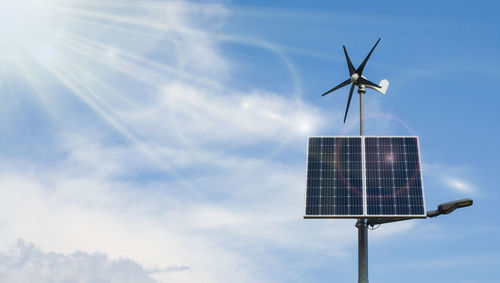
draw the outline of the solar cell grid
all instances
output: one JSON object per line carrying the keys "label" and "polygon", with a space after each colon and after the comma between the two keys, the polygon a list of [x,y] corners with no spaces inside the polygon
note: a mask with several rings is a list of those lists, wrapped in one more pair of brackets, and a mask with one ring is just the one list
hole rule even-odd
{"label": "solar cell grid", "polygon": [[[366,137],[365,141],[367,188],[367,211],[368,215],[418,215],[424,213],[421,178],[420,171],[420,162],[418,152],[418,143],[416,137],[394,138]],[[420,193],[415,194],[418,190]]]}
{"label": "solar cell grid", "polygon": [[306,216],[362,217],[405,216],[421,216],[425,214],[422,184],[421,180],[418,139],[413,137],[310,137],[308,143],[307,174],[306,203]]}
{"label": "solar cell grid", "polygon": [[361,142],[359,138],[327,137],[314,137],[309,139],[308,173],[306,203],[306,215],[363,215],[362,177],[361,170],[362,166],[361,161]]}

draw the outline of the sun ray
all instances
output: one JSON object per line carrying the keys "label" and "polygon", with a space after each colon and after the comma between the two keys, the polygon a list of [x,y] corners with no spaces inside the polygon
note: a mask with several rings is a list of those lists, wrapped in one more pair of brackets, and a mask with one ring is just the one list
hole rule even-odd
{"label": "sun ray", "polygon": [[173,177],[180,180],[184,188],[196,194],[192,184],[182,181],[182,178],[179,178],[179,173],[163,159],[165,146],[159,147],[157,144],[143,136],[128,125],[123,124],[123,120],[117,117],[113,109],[108,109],[109,105],[103,102],[100,96],[92,86],[85,83],[81,79],[80,69],[72,63],[70,59],[61,56],[58,61],[63,64],[53,65],[45,65],[48,71],[53,75],[76,96],[83,101],[90,107],[111,126],[125,137],[139,150],[158,166],[167,172]]}
{"label": "sun ray", "polygon": [[[165,64],[158,63],[157,61],[151,60],[141,56],[139,56],[115,46],[110,46],[88,38],[83,37],[79,35],[69,33],[66,38],[73,39],[75,43],[85,43],[89,46],[95,47],[92,50],[96,52],[103,49],[110,48],[121,58],[128,61],[136,66],[141,66],[143,65],[161,72],[156,74],[164,77],[164,72],[166,72],[176,76],[177,79],[188,79],[209,86],[220,89],[224,87],[221,84],[204,76],[195,75],[182,69],[182,67],[172,67]],[[127,72],[131,68],[126,68],[119,71]]]}
{"label": "sun ray", "polygon": [[77,9],[70,7],[61,6],[57,6],[52,8],[56,11],[73,16],[87,17],[92,19],[106,21],[112,23],[123,25],[134,28],[144,28],[161,31],[162,32],[169,31],[173,31],[181,33],[199,34],[199,32],[193,29],[176,25],[168,25],[168,23],[163,23],[159,24],[153,21],[148,21],[148,19],[137,18],[124,16],[114,15],[113,14],[87,10],[81,9]]}
{"label": "sun ray", "polygon": [[[158,88],[171,82],[186,81],[208,86],[212,89],[224,89],[224,93],[234,93],[239,91],[222,87],[217,81],[210,79],[210,75],[205,75],[189,69],[181,62],[159,62],[150,58],[146,49],[131,45],[130,38],[136,41],[138,37],[152,43],[157,50],[159,43],[168,45],[169,52],[178,52],[171,57],[180,58],[184,57],[183,46],[185,37],[194,42],[208,38],[217,42],[229,42],[256,46],[270,51],[283,61],[292,75],[295,87],[295,95],[300,94],[301,88],[293,66],[280,50],[268,43],[249,38],[198,30],[182,24],[169,24],[169,21],[151,21],[146,13],[156,12],[161,5],[159,2],[141,2],[127,3],[127,7],[116,12],[112,5],[122,5],[115,2],[105,4],[114,9],[100,9],[101,5],[86,4],[81,1],[64,2],[56,1],[47,9],[65,19],[66,25],[50,43],[46,44],[46,39],[51,37],[50,28],[32,36],[31,40],[40,46],[45,44],[44,50],[25,48],[24,52],[29,53],[31,58],[44,68],[120,133],[135,144],[146,141],[152,143],[144,132],[134,127],[125,112],[129,110],[140,113],[142,106],[152,102],[144,101],[148,94],[135,95],[123,90],[123,87],[115,82],[124,76],[153,88]],[[149,146],[147,154],[156,157],[164,155],[158,153],[160,146]],[[182,140],[187,142],[189,146],[200,149],[197,144],[184,137]],[[176,9],[175,5],[161,6],[165,9]],[[135,5],[140,6],[140,9],[130,9]],[[118,38],[113,31],[122,34]],[[166,16],[171,16],[171,10]]]}
{"label": "sun ray", "polygon": [[[28,50],[23,51],[34,59],[72,93],[87,105],[117,131],[150,160],[155,163],[157,167],[162,169],[177,180],[182,189],[194,196],[200,197],[202,193],[195,191],[195,184],[182,180],[177,169],[169,165],[167,152],[175,149],[170,149],[164,144],[160,145],[155,141],[150,139],[138,129],[127,123],[126,119],[122,116],[113,104],[108,102],[105,93],[111,92],[118,93],[113,87],[97,79],[91,72],[80,66],[75,62],[72,53],[76,52],[72,46],[68,46],[58,45],[59,51],[53,61],[48,62],[36,57]],[[85,79],[92,79],[89,81]]]}

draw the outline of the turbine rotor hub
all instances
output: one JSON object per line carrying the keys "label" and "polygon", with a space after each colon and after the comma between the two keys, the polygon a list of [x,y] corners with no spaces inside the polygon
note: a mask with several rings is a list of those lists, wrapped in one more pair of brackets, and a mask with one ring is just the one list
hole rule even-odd
{"label": "turbine rotor hub", "polygon": [[351,81],[356,84],[358,79],[359,79],[359,74],[355,73],[350,77],[350,79]]}

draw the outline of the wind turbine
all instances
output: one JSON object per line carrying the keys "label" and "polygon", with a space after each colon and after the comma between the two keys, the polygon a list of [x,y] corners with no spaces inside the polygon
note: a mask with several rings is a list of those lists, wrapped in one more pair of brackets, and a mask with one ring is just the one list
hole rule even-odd
{"label": "wind turbine", "polygon": [[362,74],[366,64],[371,55],[375,48],[378,44],[380,40],[380,37],[371,50],[361,64],[357,69],[355,69],[349,57],[344,44],[343,47],[344,53],[346,58],[349,71],[350,78],[328,91],[322,94],[322,97],[334,91],[350,84],[352,84],[350,90],[346,109],[344,119],[344,123],[345,123],[351,100],[353,92],[355,86],[358,86],[358,92],[361,96],[360,97],[362,100],[362,96],[365,92],[365,88],[370,88],[374,89],[383,94],[385,94],[387,90],[389,83],[385,78],[378,85],[366,79]]}

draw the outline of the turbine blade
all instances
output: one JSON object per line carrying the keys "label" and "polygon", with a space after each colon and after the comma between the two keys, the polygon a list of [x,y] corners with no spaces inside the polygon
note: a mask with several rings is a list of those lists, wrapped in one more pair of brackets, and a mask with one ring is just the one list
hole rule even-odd
{"label": "turbine blade", "polygon": [[375,87],[380,88],[382,87],[362,77],[359,77],[357,81],[357,84],[374,86]]}
{"label": "turbine blade", "polygon": [[349,84],[350,82],[351,84],[351,80],[349,79],[347,79],[347,80],[341,83],[335,87],[328,91],[322,94],[322,96],[326,96],[325,95],[332,92]]}
{"label": "turbine blade", "polygon": [[354,86],[355,86],[353,83],[350,89],[350,93],[348,98],[348,102],[347,105],[344,119],[344,123],[345,123],[349,108],[353,92]]}
{"label": "turbine blade", "polygon": [[343,48],[345,55],[348,66],[350,76],[356,72],[356,71],[350,59],[346,50],[345,46],[343,44]]}
{"label": "turbine blade", "polygon": [[368,60],[375,48],[378,44],[380,40],[380,37],[369,53],[363,61],[356,71],[356,73],[357,73],[361,76],[365,66]]}

